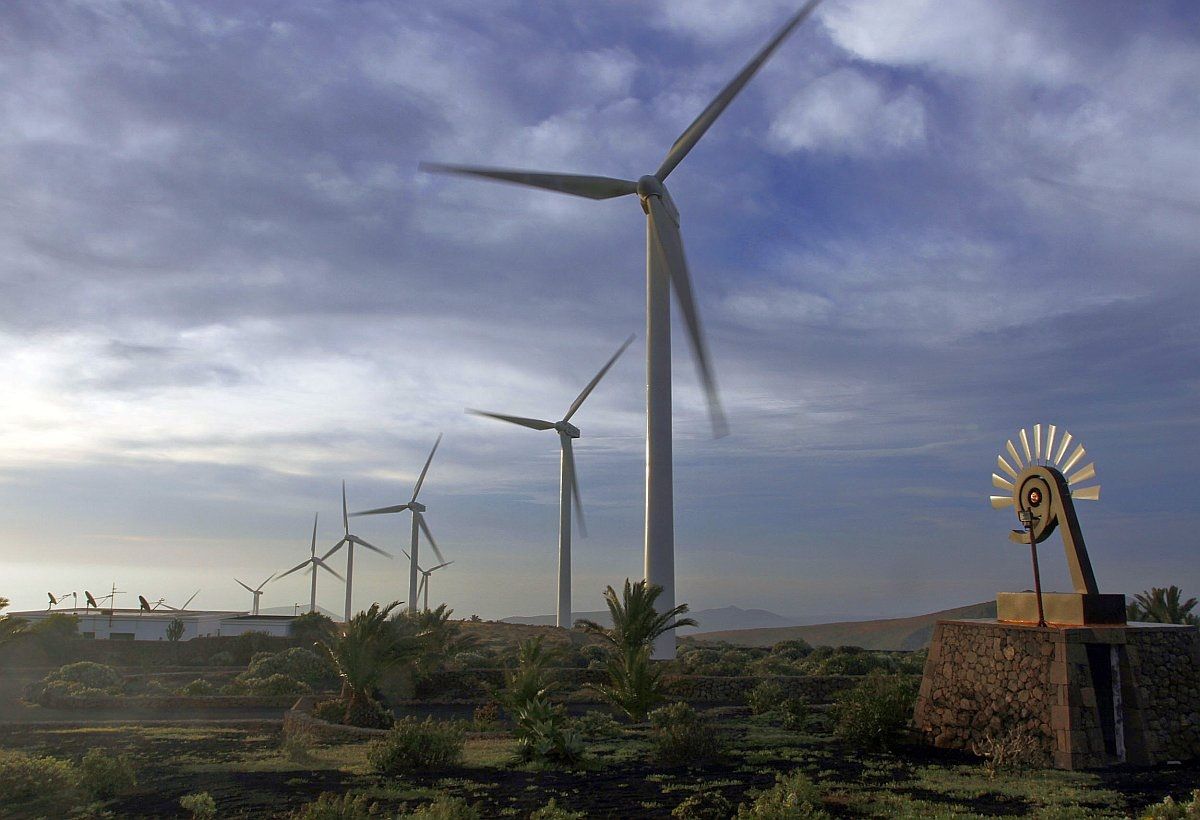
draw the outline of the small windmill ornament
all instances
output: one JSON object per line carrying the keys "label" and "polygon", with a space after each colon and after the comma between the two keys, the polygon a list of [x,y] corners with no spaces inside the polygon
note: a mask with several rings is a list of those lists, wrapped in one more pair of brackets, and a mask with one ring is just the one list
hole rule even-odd
{"label": "small windmill ornament", "polygon": [[[1046,425],[1044,438],[1042,424],[1034,424],[1031,435],[1025,428],[1019,431],[1020,450],[1009,438],[1003,452],[997,456],[997,466],[1004,474],[992,473],[992,485],[1009,493],[989,497],[994,508],[1014,507],[1022,529],[1010,531],[1009,540],[1030,545],[1035,582],[1035,593],[999,593],[997,616],[1000,621],[1068,625],[1125,623],[1124,595],[1100,594],[1074,506],[1074,500],[1100,500],[1100,485],[1079,486],[1096,478],[1095,464],[1091,462],[1076,469],[1086,454],[1085,448],[1066,430],[1057,440],[1057,425]],[[1061,532],[1074,593],[1042,593],[1036,546],[1050,537],[1057,530]]]}

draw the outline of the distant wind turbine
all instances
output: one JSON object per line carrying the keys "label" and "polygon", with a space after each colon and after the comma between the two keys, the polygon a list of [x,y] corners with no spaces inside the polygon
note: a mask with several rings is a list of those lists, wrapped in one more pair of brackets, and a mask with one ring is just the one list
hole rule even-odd
{"label": "distant wind turbine", "polygon": [[[657,171],[638,180],[457,165],[421,164],[424,171],[474,176],[600,200],[636,194],[647,217],[647,389],[647,432],[644,551],[646,581],[663,587],[657,603],[665,611],[675,607],[672,455],[670,312],[670,291],[673,287],[684,317],[707,399],[714,433],[718,438],[727,430],[692,288],[679,229],[679,213],[664,182],[787,36],[810,15],[821,0],[809,0],[719,94],[715,97],[671,147]],[[654,658],[666,659],[675,657],[675,631],[667,630],[654,644]]]}
{"label": "distant wind turbine", "polygon": [[252,594],[253,598],[252,607],[252,615],[259,615],[259,603],[262,593],[263,586],[275,577],[273,574],[266,579],[256,588],[252,588],[238,579],[234,578],[237,583]]}
{"label": "distant wind turbine", "polygon": [[[424,597],[423,606],[423,611],[429,611],[429,579],[433,572],[454,563],[453,561],[448,561],[434,566],[428,570],[417,567],[421,575],[421,580],[418,589],[418,593],[423,592]],[[405,556],[411,559],[407,551],[402,551]]]}
{"label": "distant wind turbine", "polygon": [[418,586],[417,576],[419,571],[418,563],[419,539],[420,532],[424,534],[439,561],[446,562],[424,518],[427,507],[417,500],[432,461],[443,436],[439,434],[416,483],[411,499],[407,503],[357,512],[353,516],[392,514],[410,510],[412,516],[411,529],[410,552],[405,553],[410,558],[408,610],[411,614],[417,611]]}
{"label": "distant wind turbine", "polygon": [[352,592],[354,548],[356,544],[371,550],[390,559],[391,555],[385,551],[374,546],[357,536],[350,533],[348,522],[345,482],[342,482],[342,500],[344,531],[344,537],[326,553],[325,558],[333,554],[343,546],[347,547],[346,597],[345,604],[345,622],[349,624],[352,614]]}
{"label": "distant wind turbine", "polygon": [[316,537],[319,512],[314,517],[310,554],[310,558],[281,574],[277,576],[277,580],[305,568],[311,575],[310,612],[317,612],[316,596],[317,586],[317,569],[321,568],[340,580],[345,581],[343,577],[324,562],[337,549],[331,550],[321,557],[316,557]]}
{"label": "distant wind turbine", "polygon": [[581,431],[569,421],[613,365],[635,338],[631,334],[570,405],[564,418],[558,422],[507,415],[471,409],[467,412],[537,430],[557,430],[560,441],[559,557],[556,625],[563,628],[571,628],[571,507],[573,499],[581,535],[587,537],[573,451],[572,440],[580,437]]}

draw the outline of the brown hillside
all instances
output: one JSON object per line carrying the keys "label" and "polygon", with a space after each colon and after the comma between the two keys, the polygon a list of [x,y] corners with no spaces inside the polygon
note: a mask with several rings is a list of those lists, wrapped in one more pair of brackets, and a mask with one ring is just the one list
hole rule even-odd
{"label": "brown hillside", "polygon": [[770,646],[780,641],[802,639],[812,646],[836,646],[849,645],[878,650],[915,650],[928,646],[935,621],[942,619],[972,619],[993,618],[997,615],[995,601],[990,601],[918,616],[895,619],[843,622],[799,626],[698,633],[691,637],[698,641],[719,641],[742,646]]}

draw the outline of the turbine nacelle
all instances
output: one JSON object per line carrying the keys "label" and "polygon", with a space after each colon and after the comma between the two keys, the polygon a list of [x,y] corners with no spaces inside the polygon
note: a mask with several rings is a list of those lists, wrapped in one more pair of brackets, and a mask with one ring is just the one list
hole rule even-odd
{"label": "turbine nacelle", "polygon": [[414,500],[408,503],[407,506],[412,512],[422,513],[426,511],[427,507],[423,504]]}
{"label": "turbine nacelle", "polygon": [[565,420],[555,423],[554,429],[570,438],[575,439],[579,438],[581,435],[581,431],[576,427]]}
{"label": "turbine nacelle", "polygon": [[668,214],[678,227],[680,218],[679,211],[662,181],[654,175],[644,175],[637,181],[637,191],[643,211],[649,215],[650,209],[647,199],[651,197],[658,197],[666,207]]}

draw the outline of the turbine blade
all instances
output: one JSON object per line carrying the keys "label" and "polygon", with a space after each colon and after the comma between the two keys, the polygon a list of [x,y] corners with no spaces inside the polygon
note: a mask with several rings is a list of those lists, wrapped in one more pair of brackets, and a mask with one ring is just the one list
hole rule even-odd
{"label": "turbine blade", "polygon": [[1094,461],[1082,468],[1074,474],[1067,478],[1068,485],[1071,485],[1089,480],[1095,477],[1096,473]]}
{"label": "turbine blade", "polygon": [[402,554],[403,554],[405,558],[409,559],[411,562],[411,557],[407,552],[407,551],[402,549]]}
{"label": "turbine blade", "polygon": [[273,574],[263,581],[255,591],[259,591],[276,576]]}
{"label": "turbine blade", "polygon": [[472,409],[468,408],[466,412],[476,415],[495,419],[537,430],[546,430],[554,428],[554,423],[544,420],[513,416]]}
{"label": "turbine blade", "polygon": [[1076,490],[1071,490],[1071,495],[1073,499],[1082,500],[1099,500],[1101,485],[1096,485],[1091,487],[1083,488]]}
{"label": "turbine blade", "polygon": [[317,531],[317,527],[319,512],[314,514],[314,520],[311,544],[311,554],[315,556],[316,539]]}
{"label": "turbine blade", "polygon": [[563,421],[569,421],[612,366],[634,339],[635,335],[631,334],[583,390],[571,405]]}
{"label": "turbine blade", "polygon": [[312,559],[323,561],[334,554],[343,546],[347,543],[348,538],[343,538],[323,555],[322,555],[320,559]]}
{"label": "turbine blade", "polygon": [[1072,439],[1072,434],[1065,432],[1058,451],[1054,459],[1056,465],[1062,460],[1062,459]]}
{"label": "turbine blade", "polygon": [[384,514],[388,514],[401,512],[410,508],[409,503],[403,504],[357,512],[350,514],[350,517]]}
{"label": "turbine blade", "polygon": [[1015,480],[1018,476],[1018,471],[1013,468],[1002,456],[997,456],[997,465]]}
{"label": "turbine blade", "polygon": [[245,589],[253,593],[256,591],[238,579],[235,578],[234,580]]}
{"label": "turbine blade", "polygon": [[432,574],[431,573],[439,569],[454,563],[454,561],[448,561],[437,565],[428,570],[428,573]]}
{"label": "turbine blade", "polygon": [[1008,490],[1010,491],[1014,489],[1014,484],[996,473],[992,473],[992,483],[996,488]]}
{"label": "turbine blade", "polygon": [[417,481],[411,501],[415,502],[422,486],[431,463],[442,439],[442,435],[440,432]]}
{"label": "turbine blade", "polygon": [[417,591],[418,596],[422,593],[425,587],[428,580],[428,573],[423,573]]}
{"label": "turbine blade", "polygon": [[990,501],[993,508],[999,509],[1008,506],[1013,506],[1014,502],[1011,496],[990,496]]}
{"label": "turbine blade", "polygon": [[347,537],[350,541],[363,547],[369,549],[390,559],[393,557],[391,554],[377,547],[354,535],[351,535]]}
{"label": "turbine blade", "polygon": [[1018,469],[1024,469],[1025,465],[1018,454],[1015,447],[1010,439],[1006,441],[1006,448],[1013,461],[1017,466]]}
{"label": "turbine blade", "polygon": [[743,68],[739,73],[709,104],[675,142],[655,175],[662,182],[690,151],[730,103],[790,33],[811,14],[821,0],[809,0],[761,50]]}
{"label": "turbine blade", "polygon": [[1078,445],[1066,462],[1064,462],[1060,469],[1064,474],[1070,470],[1085,454],[1085,450],[1082,445]]}
{"label": "turbine blade", "polygon": [[418,168],[425,172],[473,176],[522,185],[598,200],[612,198],[636,193],[637,185],[635,181],[599,176],[540,172],[435,163],[421,163]]}
{"label": "turbine blade", "polygon": [[321,559],[315,559],[313,563],[315,566],[319,566],[329,572],[341,581],[345,582],[345,578],[329,566]]}
{"label": "turbine blade", "polygon": [[178,609],[182,610],[186,610],[191,603],[198,595],[201,590],[198,589],[184,604],[183,606]]}
{"label": "turbine blade", "polygon": [[1031,464],[1033,463],[1033,459],[1026,430],[1023,427],[1019,432],[1022,447],[1025,457],[1027,463]]}
{"label": "turbine blade", "polygon": [[567,476],[570,486],[572,501],[575,509],[577,525],[582,536],[586,537],[587,533],[573,452],[572,440],[566,435],[561,436]]}
{"label": "turbine blade", "polygon": [[418,518],[419,526],[424,533],[439,561],[445,561],[445,559],[432,535],[432,534],[422,514]]}
{"label": "turbine blade", "polygon": [[345,482],[343,479],[342,484],[342,499],[343,503],[342,506],[344,527],[347,534],[349,532],[348,525],[348,512],[346,498],[346,489]]}
{"label": "turbine blade", "polygon": [[314,559],[309,559],[280,574],[277,579],[281,579],[306,567],[310,567]]}
{"label": "turbine blade", "polygon": [[686,322],[701,381],[706,395],[714,435],[717,439],[727,434],[728,430],[718,393],[694,297],[678,226],[658,196],[650,196],[645,199],[648,204],[648,215],[654,244],[668,273]]}

